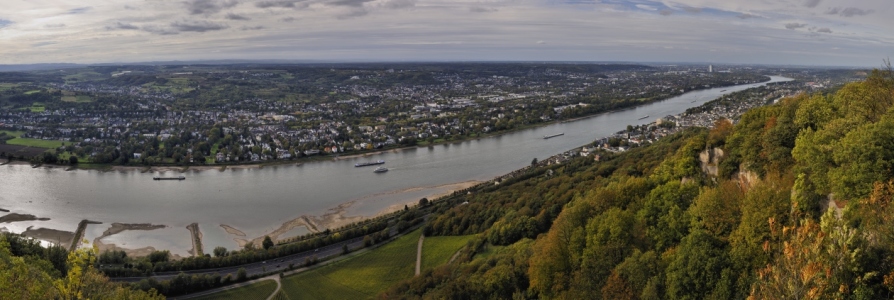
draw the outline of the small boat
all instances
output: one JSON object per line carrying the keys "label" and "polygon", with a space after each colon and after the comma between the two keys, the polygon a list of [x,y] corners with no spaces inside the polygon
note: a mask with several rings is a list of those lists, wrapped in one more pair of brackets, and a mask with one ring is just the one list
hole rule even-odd
{"label": "small boat", "polygon": [[385,161],[383,160],[379,160],[374,162],[369,162],[359,163],[355,164],[355,167],[362,167],[374,165],[380,165],[385,163]]}
{"label": "small boat", "polygon": [[390,169],[383,167],[379,167],[373,171],[376,173],[383,173],[388,171]]}
{"label": "small boat", "polygon": [[173,177],[161,177],[155,176],[157,177],[153,177],[153,180],[184,180],[186,179],[185,176]]}
{"label": "small boat", "polygon": [[650,117],[648,116],[650,115],[646,115],[640,118],[638,119],[641,120],[642,120]]}
{"label": "small boat", "polygon": [[694,103],[698,100],[694,100],[692,101],[690,102],[693,103]]}
{"label": "small boat", "polygon": [[725,92],[727,90],[723,89],[725,90],[721,90],[721,92]]}
{"label": "small boat", "polygon": [[564,133],[556,133],[558,134],[548,135],[544,136],[543,139],[547,139],[560,136],[564,135]]}

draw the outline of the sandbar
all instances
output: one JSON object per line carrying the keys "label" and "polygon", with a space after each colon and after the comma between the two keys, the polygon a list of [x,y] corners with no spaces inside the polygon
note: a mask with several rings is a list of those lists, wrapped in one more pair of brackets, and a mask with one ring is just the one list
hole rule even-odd
{"label": "sandbar", "polygon": [[74,237],[74,233],[69,231],[65,231],[53,229],[43,228],[32,229],[32,227],[28,227],[28,229],[22,233],[24,236],[47,241],[54,243],[54,244],[67,246],[70,245]]}
{"label": "sandbar", "polygon": [[[129,230],[152,230],[166,228],[166,225],[157,225],[145,223],[139,224],[112,223],[112,226],[108,229],[104,231],[102,235],[94,239],[93,242],[94,246],[101,252],[108,250],[113,250],[124,251],[129,256],[134,257],[147,256],[157,250],[153,247],[146,247],[134,249],[121,248],[113,244],[106,244],[102,243],[101,239]],[[179,259],[179,255],[171,254],[172,257]]]}
{"label": "sandbar", "polygon": [[39,218],[33,215],[27,214],[11,213],[0,217],[0,223],[7,223],[27,221],[47,221],[51,218]]}
{"label": "sandbar", "polygon": [[243,237],[247,235],[243,232],[231,226],[223,224],[220,224],[221,227],[224,228],[227,233],[232,235],[243,236]]}

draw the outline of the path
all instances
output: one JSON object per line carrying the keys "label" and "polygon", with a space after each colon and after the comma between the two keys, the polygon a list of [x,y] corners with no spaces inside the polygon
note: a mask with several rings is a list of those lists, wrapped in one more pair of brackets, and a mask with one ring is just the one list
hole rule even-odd
{"label": "path", "polygon": [[421,234],[418,243],[417,250],[417,254],[415,271],[415,275],[417,276],[421,273],[422,253],[423,242],[424,238],[424,234]]}
{"label": "path", "polygon": [[277,287],[270,296],[268,296],[267,300],[272,300],[280,291],[282,286],[280,276],[276,275],[273,275],[272,278],[277,284]]}

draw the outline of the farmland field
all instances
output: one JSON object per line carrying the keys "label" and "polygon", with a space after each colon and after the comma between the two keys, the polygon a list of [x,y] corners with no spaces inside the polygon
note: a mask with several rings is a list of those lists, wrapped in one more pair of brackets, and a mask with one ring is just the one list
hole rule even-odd
{"label": "farmland field", "polygon": [[372,297],[398,281],[412,277],[414,273],[417,242],[422,230],[417,230],[403,236],[381,247],[348,259],[290,276],[282,279],[283,289],[289,299],[364,299]]}
{"label": "farmland field", "polygon": [[17,137],[6,142],[9,145],[15,145],[31,147],[44,148],[44,150],[57,148],[61,146],[65,143],[64,141],[52,140],[47,140]]}
{"label": "farmland field", "polygon": [[422,259],[422,270],[435,267],[447,263],[454,254],[467,244],[466,243],[474,236],[470,235],[464,236],[440,236],[426,237],[423,242]]}

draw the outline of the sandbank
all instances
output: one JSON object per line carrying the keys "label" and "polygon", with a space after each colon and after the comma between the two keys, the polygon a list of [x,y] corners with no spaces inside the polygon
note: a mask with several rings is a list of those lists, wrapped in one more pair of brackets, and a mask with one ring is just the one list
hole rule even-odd
{"label": "sandbank", "polygon": [[39,218],[35,216],[30,214],[25,214],[11,213],[0,217],[0,223],[7,223],[27,221],[47,221],[51,218]]}
{"label": "sandbank", "polygon": [[69,231],[65,231],[53,229],[43,228],[32,229],[32,227],[28,227],[28,229],[22,233],[24,236],[42,240],[51,242],[58,245],[70,245],[74,237],[74,233]]}

